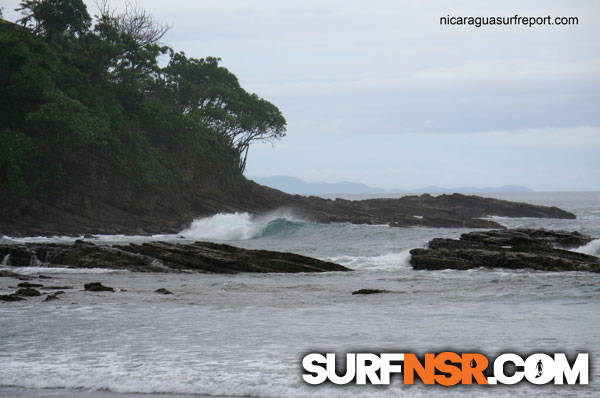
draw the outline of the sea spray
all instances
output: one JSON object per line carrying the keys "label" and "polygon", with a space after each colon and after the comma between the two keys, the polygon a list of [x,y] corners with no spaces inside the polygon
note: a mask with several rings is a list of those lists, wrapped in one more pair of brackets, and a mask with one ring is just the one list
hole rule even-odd
{"label": "sea spray", "polygon": [[327,260],[341,264],[353,269],[360,270],[380,270],[382,271],[404,269],[410,269],[410,249],[399,252],[392,252],[377,256],[342,256],[330,258]]}
{"label": "sea spray", "polygon": [[10,254],[6,254],[3,258],[1,262],[0,261],[0,266],[5,267],[10,265]]}
{"label": "sea spray", "polygon": [[572,250],[578,252],[595,256],[600,256],[600,239],[594,239],[585,245],[578,248]]}
{"label": "sea spray", "polygon": [[210,240],[246,240],[260,237],[266,234],[273,234],[280,230],[292,228],[306,222],[287,210],[279,210],[262,215],[254,216],[248,213],[219,213],[210,217],[202,218],[194,220],[188,229],[181,231],[180,235],[188,239],[199,240],[203,239]]}

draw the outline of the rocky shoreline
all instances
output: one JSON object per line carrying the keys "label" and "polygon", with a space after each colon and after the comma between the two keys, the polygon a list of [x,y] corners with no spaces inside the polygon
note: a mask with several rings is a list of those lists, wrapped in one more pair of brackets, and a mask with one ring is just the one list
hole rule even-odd
{"label": "rocky shoreline", "polygon": [[102,268],[140,272],[188,272],[233,274],[243,272],[267,273],[271,272],[282,273],[343,271],[349,271],[349,269],[341,265],[291,253],[262,250],[249,250],[228,245],[208,242],[197,242],[190,244],[182,244],[162,242],[154,242],[116,246],[102,246],[79,240],[72,244],[44,244],[0,245],[0,257],[6,265],[10,265],[18,273],[18,267],[22,267],[42,264],[49,267]]}
{"label": "rocky shoreline", "polygon": [[245,194],[239,194],[243,201],[234,195],[218,200],[203,200],[184,210],[167,207],[149,210],[139,206],[126,206],[115,203],[99,203],[89,198],[80,198],[76,200],[87,205],[50,205],[37,202],[28,204],[16,212],[0,208],[0,235],[16,237],[97,234],[128,234],[145,235],[167,233],[177,233],[188,227],[194,219],[219,213],[246,212],[257,215],[283,209],[311,221],[323,223],[346,222],[357,224],[385,224],[398,227],[416,226],[458,228],[503,228],[499,223],[483,218],[493,216],[574,219],[576,215],[555,207],[542,206],[470,195],[457,194],[433,196],[428,194],[365,200],[325,199],[320,197],[292,195],[248,181]]}
{"label": "rocky shoreline", "polygon": [[[242,272],[263,273],[282,273],[351,271],[341,265],[291,253],[262,250],[251,250],[210,242],[198,242],[187,244],[161,242],[121,245],[98,245],[80,240],[71,244],[33,243],[0,245],[0,258],[4,267],[0,272],[0,277],[20,280],[12,293],[0,294],[0,301],[11,302],[42,296],[44,302],[56,300],[73,286],[51,284],[46,286],[44,280],[53,278],[42,275],[33,276],[20,274],[18,268],[32,266],[71,268],[99,268],[140,272],[218,273],[223,274],[233,274]],[[568,250],[589,243],[592,237],[575,232],[553,231],[541,229],[504,229],[464,233],[459,239],[448,239],[436,238],[430,241],[427,248],[418,248],[410,250],[412,267],[417,270],[439,270],[448,269],[465,270],[479,268],[528,269],[548,271],[577,271],[600,272],[600,258]],[[89,292],[116,292],[113,288],[98,282],[84,283],[83,290]],[[383,289],[364,288],[352,292],[353,295],[371,295],[391,292]],[[163,287],[154,290],[155,294],[169,295],[173,293]]]}
{"label": "rocky shoreline", "polygon": [[594,256],[567,250],[587,244],[593,238],[576,232],[552,231],[540,229],[506,229],[504,230],[479,231],[462,234],[459,240],[437,238],[430,241],[427,248],[418,248],[410,251],[412,268],[419,270],[435,270],[450,269],[465,270],[482,267],[489,268],[523,269],[523,268],[548,271],[577,271],[600,272],[600,259]]}

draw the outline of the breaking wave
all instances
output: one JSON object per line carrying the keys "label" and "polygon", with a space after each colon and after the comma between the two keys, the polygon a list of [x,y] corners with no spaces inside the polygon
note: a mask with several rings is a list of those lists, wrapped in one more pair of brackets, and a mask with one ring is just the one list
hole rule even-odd
{"label": "breaking wave", "polygon": [[595,256],[600,256],[600,239],[595,239],[585,245],[573,250],[574,251],[578,252]]}
{"label": "breaking wave", "polygon": [[258,216],[253,216],[248,213],[219,213],[213,216],[194,220],[190,226],[178,234],[185,238],[195,240],[210,239],[219,240],[246,240],[260,237],[293,232],[307,223],[306,221],[301,219],[287,211],[277,211]]}
{"label": "breaking wave", "polygon": [[393,252],[377,256],[341,256],[328,259],[330,261],[338,263],[357,270],[363,269],[374,270],[387,270],[410,269],[410,249],[399,252]]}
{"label": "breaking wave", "polygon": [[0,269],[7,269],[15,273],[23,275],[33,275],[41,273],[44,274],[95,274],[118,273],[126,273],[130,271],[126,270],[105,268],[83,268],[39,266],[21,267],[4,267],[0,266]]}

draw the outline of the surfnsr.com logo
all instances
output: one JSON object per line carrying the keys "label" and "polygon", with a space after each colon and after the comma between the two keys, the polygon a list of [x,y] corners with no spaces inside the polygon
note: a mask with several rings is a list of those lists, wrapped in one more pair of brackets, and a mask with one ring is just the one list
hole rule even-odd
{"label": "surfnsr.com logo", "polygon": [[447,386],[460,384],[495,385],[510,385],[525,381],[537,385],[550,384],[588,384],[589,358],[587,353],[580,353],[570,362],[564,353],[545,354],[537,353],[525,357],[512,353],[501,354],[491,362],[486,356],[480,353],[467,353],[444,352],[436,354],[428,353],[420,358],[415,353],[346,353],[346,368],[342,371],[336,370],[336,353],[310,353],[303,357],[302,364],[305,372],[302,376],[306,383],[316,385],[328,382],[340,385],[349,384],[366,385],[388,385],[394,374],[402,375],[403,383],[409,385],[418,380],[427,385],[437,384]]}

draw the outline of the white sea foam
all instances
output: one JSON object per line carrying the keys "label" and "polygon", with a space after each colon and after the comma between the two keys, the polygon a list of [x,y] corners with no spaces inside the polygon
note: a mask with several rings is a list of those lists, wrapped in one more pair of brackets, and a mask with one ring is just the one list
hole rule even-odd
{"label": "white sea foam", "polygon": [[43,236],[21,237],[14,237],[4,236],[0,239],[0,243],[4,244],[6,243],[10,244],[11,243],[70,243],[78,239],[83,239],[83,236],[79,236],[75,237],[71,236]]}
{"label": "white sea foam", "polygon": [[367,257],[369,256],[342,256],[330,258],[329,260],[349,267],[353,269],[386,270],[396,270],[400,268],[406,268],[410,267],[410,249],[399,252],[391,252],[383,255]]}
{"label": "white sea foam", "polygon": [[0,264],[1,267],[5,267],[10,265],[10,254],[6,254],[3,258]]}
{"label": "white sea foam", "polygon": [[257,216],[253,216],[248,213],[219,213],[210,217],[196,219],[189,228],[182,231],[178,234],[188,239],[244,240],[260,237],[271,222],[278,220],[283,220],[295,222],[301,222],[305,221],[286,210],[280,210]]}
{"label": "white sea foam", "polygon": [[593,240],[587,244],[578,248],[572,250],[578,252],[595,256],[600,256],[600,239],[596,239],[594,240]]}
{"label": "white sea foam", "polygon": [[57,267],[33,266],[29,266],[27,267],[10,267],[10,270],[16,273],[25,275],[29,275],[41,273],[46,274],[99,274],[106,273],[129,272],[125,270],[119,270],[104,268],[79,268]]}

